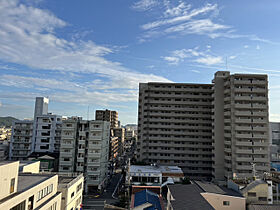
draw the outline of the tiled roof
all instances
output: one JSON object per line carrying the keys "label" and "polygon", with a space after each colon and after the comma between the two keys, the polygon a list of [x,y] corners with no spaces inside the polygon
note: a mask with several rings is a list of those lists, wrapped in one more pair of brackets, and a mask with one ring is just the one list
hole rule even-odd
{"label": "tiled roof", "polygon": [[134,207],[136,207],[142,205],[146,203],[148,203],[152,204],[152,207],[149,207],[144,210],[154,210],[154,209],[158,210],[162,210],[160,203],[160,201],[158,195],[146,189],[139,192],[135,193]]}

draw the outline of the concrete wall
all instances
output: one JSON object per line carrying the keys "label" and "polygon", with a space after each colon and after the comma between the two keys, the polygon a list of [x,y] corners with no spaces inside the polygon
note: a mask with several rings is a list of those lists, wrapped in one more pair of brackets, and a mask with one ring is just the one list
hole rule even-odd
{"label": "concrete wall", "polygon": [[[268,197],[268,184],[266,183],[262,184],[260,184],[255,187],[242,195],[245,197],[246,197],[246,203],[251,204],[266,204],[269,202],[267,201],[259,201],[258,197]],[[256,194],[256,196],[255,197],[249,196],[248,195],[249,192],[255,192]]]}
{"label": "concrete wall", "polygon": [[[18,174],[19,162],[17,161],[18,162],[13,162],[2,165],[0,165],[0,200],[16,192],[17,190],[18,178]],[[11,179],[14,178],[15,178],[15,183],[14,192],[11,193],[10,191]],[[2,209],[1,207],[0,209]]]}
{"label": "concrete wall", "polygon": [[[45,205],[43,204],[47,201],[49,201],[45,204],[50,205],[55,203],[55,202],[59,203],[57,204],[60,208],[60,203],[61,199],[60,199],[55,196],[57,192],[57,190],[58,176],[56,175],[51,177],[39,184],[23,192],[0,204],[0,209],[8,209],[12,208],[20,203],[24,201],[26,202],[26,210],[27,210],[28,200],[31,196],[34,196],[34,200],[33,209],[35,209],[41,205]],[[40,200],[38,202],[38,192],[52,184],[53,184],[53,191],[49,194]],[[54,201],[53,199],[49,200],[49,199],[53,197]],[[45,207],[41,209],[46,209]]]}
{"label": "concrete wall", "polygon": [[22,167],[22,171],[21,172],[25,173],[29,172],[30,173],[39,173],[40,167],[40,161],[35,161],[37,162],[33,162],[29,164],[25,165]]}
{"label": "concrete wall", "polygon": [[[245,198],[230,196],[218,194],[212,193],[201,193],[201,194],[208,202],[211,206],[217,210],[245,210],[246,208],[246,200]],[[229,203],[229,205],[224,205],[223,201],[228,201]]]}

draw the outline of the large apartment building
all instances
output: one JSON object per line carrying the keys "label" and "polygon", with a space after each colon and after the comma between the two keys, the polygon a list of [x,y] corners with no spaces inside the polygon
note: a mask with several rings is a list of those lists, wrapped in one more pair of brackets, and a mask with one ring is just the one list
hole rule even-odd
{"label": "large apartment building", "polygon": [[20,160],[24,159],[30,155],[33,151],[33,146],[34,146],[32,141],[33,131],[33,121],[25,120],[21,120],[23,121],[17,121],[13,123],[12,132],[12,137],[10,142],[9,155],[10,159],[15,160]]}
{"label": "large apartment building", "polygon": [[139,94],[138,129],[139,144],[137,149],[138,153],[137,159],[149,163],[157,163],[161,165],[175,165],[181,167],[185,174],[191,177],[207,178],[211,176],[212,159],[212,126],[211,122],[212,100],[212,94],[213,92],[211,84],[195,84],[173,83],[140,83]]}
{"label": "large apartment building", "polygon": [[[271,163],[279,165],[280,163],[280,123],[278,122],[270,122],[270,153]],[[279,166],[276,168],[280,168]]]}
{"label": "large apartment building", "polygon": [[253,167],[261,175],[264,171],[269,171],[268,142],[268,99],[267,76],[254,74],[238,74],[230,75],[230,72],[225,71],[221,71],[216,73],[212,84],[161,83],[140,83],[139,88],[138,129],[138,143],[137,154],[138,160],[148,163],[156,163],[168,165],[175,165],[181,167],[185,174],[190,177],[197,179],[213,177],[218,180],[222,180],[226,177],[241,176],[251,176]]}
{"label": "large apartment building", "polygon": [[230,73],[221,71],[216,73],[213,81],[214,86],[213,133],[213,175],[216,180],[221,180],[225,177],[231,178],[236,177],[251,177],[255,170],[257,175],[262,176],[264,172],[268,172],[270,168],[269,163],[269,133],[268,110],[268,86],[267,75],[249,74],[236,74],[230,75]]}
{"label": "large apartment building", "polygon": [[111,123],[111,128],[118,128],[118,112],[116,111],[114,111],[106,109],[107,110],[96,110],[95,120],[97,120],[106,121]]}
{"label": "large apartment building", "polygon": [[63,121],[62,125],[61,142],[60,148],[59,167],[59,172],[71,172],[84,173],[85,179],[85,188],[86,192],[90,191],[93,189],[102,188],[107,176],[108,170],[109,147],[110,131],[110,123],[105,121],[91,121],[83,120],[79,117],[73,117]]}

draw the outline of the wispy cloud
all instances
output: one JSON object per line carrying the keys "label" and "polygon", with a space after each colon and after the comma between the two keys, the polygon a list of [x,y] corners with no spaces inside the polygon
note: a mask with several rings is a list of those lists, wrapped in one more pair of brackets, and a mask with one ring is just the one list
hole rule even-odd
{"label": "wispy cloud", "polygon": [[139,39],[140,42],[144,42],[152,38],[164,35],[183,35],[192,34],[203,35],[208,36],[213,39],[221,37],[230,38],[230,39],[245,38],[253,41],[257,41],[266,43],[277,44],[269,40],[261,38],[253,34],[249,35],[245,34],[240,34],[235,30],[233,26],[228,25],[218,19],[220,9],[218,4],[214,4],[208,3],[198,8],[194,8],[193,5],[180,1],[177,4],[172,1],[167,0],[163,0],[161,3],[153,4],[153,7],[157,6],[158,10],[162,13],[155,20],[144,24],[139,27],[144,31],[144,32]]}
{"label": "wispy cloud", "polygon": [[209,48],[205,51],[198,51],[198,47],[197,47],[193,49],[186,49],[176,50],[171,52],[170,56],[161,57],[170,64],[173,65],[177,65],[181,62],[182,62],[186,59],[190,59],[188,60],[196,63],[199,63],[207,65],[211,65],[223,63],[223,58],[220,56],[213,55],[209,54]]}
{"label": "wispy cloud", "polygon": [[139,11],[145,11],[149,10],[158,4],[158,1],[156,0],[141,0],[136,2],[130,7],[133,9]]}
{"label": "wispy cloud", "polygon": [[[32,68],[40,74],[40,70],[46,70],[55,72],[57,74],[65,74],[61,80],[47,79],[42,79],[35,77],[25,77],[6,74],[1,79],[6,79],[6,85],[17,87],[21,85],[27,88],[34,88],[38,90],[60,90],[56,95],[56,100],[60,97],[66,101],[73,97],[77,103],[87,100],[92,100],[97,98],[104,102],[104,94],[111,98],[131,101],[131,91],[138,90],[138,82],[159,81],[170,81],[163,77],[150,74],[144,74],[127,68],[117,62],[113,62],[105,58],[106,54],[116,53],[116,49],[98,45],[92,41],[84,41],[76,37],[75,39],[67,40],[58,36],[55,30],[70,25],[57,17],[49,11],[37,8],[33,5],[28,6],[17,0],[2,0],[0,3],[0,60],[7,62],[14,63]],[[93,80],[87,78],[101,77],[103,82],[103,88],[107,87],[107,93],[104,88],[100,91],[91,89],[94,84]],[[86,78],[89,84],[85,86],[69,80],[72,73],[77,74],[84,79]],[[112,87],[123,89],[119,95]],[[136,97],[132,95],[134,102]],[[66,94],[65,91],[71,91]]]}

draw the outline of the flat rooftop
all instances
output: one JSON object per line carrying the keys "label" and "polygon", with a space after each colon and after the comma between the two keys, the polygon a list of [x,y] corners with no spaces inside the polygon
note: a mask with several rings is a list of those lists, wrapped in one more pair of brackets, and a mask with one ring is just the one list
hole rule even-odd
{"label": "flat rooftop", "polygon": [[2,203],[16,196],[25,191],[30,189],[35,186],[56,175],[54,174],[19,174],[18,179],[18,187],[17,192],[14,193],[0,200],[0,203]]}
{"label": "flat rooftop", "polygon": [[147,165],[143,166],[139,165],[131,165],[129,169],[129,172],[132,173],[174,173],[183,174],[183,172],[180,167],[174,166],[153,166]]}
{"label": "flat rooftop", "polygon": [[82,178],[83,176],[83,174],[80,174],[76,176],[76,175],[71,176],[67,176],[63,174],[58,174],[58,183],[59,187],[68,187],[72,185]]}

